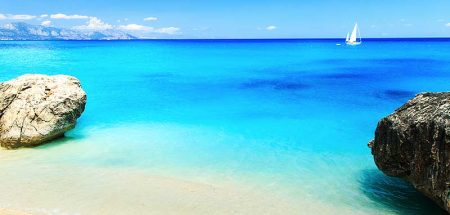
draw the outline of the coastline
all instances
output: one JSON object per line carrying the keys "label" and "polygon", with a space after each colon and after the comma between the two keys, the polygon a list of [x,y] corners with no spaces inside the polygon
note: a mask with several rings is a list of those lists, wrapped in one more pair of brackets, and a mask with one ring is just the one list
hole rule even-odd
{"label": "coastline", "polygon": [[[74,214],[136,214],[147,212],[154,214],[180,213],[187,214],[209,213],[222,214],[236,213],[241,214],[255,213],[262,214],[282,214],[287,212],[294,214],[300,212],[300,208],[294,207],[294,202],[278,197],[237,186],[227,186],[202,183],[175,178],[153,175],[141,171],[128,169],[124,170],[97,168],[86,168],[61,166],[47,167],[36,170],[19,171],[9,174],[22,175],[21,180],[5,183],[1,185],[3,193],[9,193],[5,195],[0,194],[0,201],[14,203],[11,207],[28,211],[32,214],[55,212]],[[26,175],[41,175],[47,176],[35,178],[33,184],[27,183]],[[30,213],[10,210],[3,210],[13,215],[25,215]],[[57,176],[62,172],[67,172],[65,177]],[[82,190],[88,190],[92,192],[78,192]],[[22,183],[23,187],[18,188]],[[66,171],[70,168],[70,173]]]}
{"label": "coastline", "polygon": [[[163,174],[156,174],[143,170],[134,168],[108,167],[91,167],[62,164],[38,164],[33,168],[24,168],[23,165],[30,164],[26,160],[28,156],[16,159],[8,159],[6,155],[2,161],[14,161],[12,162],[3,162],[0,167],[3,171],[3,177],[16,179],[1,184],[0,202],[5,206],[16,210],[3,210],[15,215],[66,213],[71,214],[138,214],[142,213],[163,214],[266,214],[329,214],[337,212],[348,214],[374,214],[376,211],[366,210],[355,212],[350,205],[343,206],[313,198],[306,198],[302,199],[285,196],[270,184],[263,188],[228,180],[220,181],[200,181],[180,176],[167,176]],[[33,181],[29,182],[29,175],[33,175]],[[14,152],[10,157],[16,157]]]}

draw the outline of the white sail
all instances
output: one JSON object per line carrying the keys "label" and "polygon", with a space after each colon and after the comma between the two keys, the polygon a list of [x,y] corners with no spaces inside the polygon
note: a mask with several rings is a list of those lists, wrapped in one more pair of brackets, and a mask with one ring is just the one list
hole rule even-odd
{"label": "white sail", "polygon": [[348,42],[350,37],[350,35],[351,34],[347,33],[346,40],[346,42]]}
{"label": "white sail", "polygon": [[350,37],[349,42],[353,43],[357,41],[357,37],[358,29],[357,23],[356,23]]}

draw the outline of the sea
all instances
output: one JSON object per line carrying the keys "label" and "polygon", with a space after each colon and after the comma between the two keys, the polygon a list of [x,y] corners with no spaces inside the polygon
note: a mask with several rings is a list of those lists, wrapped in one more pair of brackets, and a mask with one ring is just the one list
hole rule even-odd
{"label": "sea", "polygon": [[87,94],[87,105],[75,128],[66,133],[65,137],[35,148],[15,150],[0,150],[0,207],[40,214],[444,214],[446,213],[404,181],[384,175],[376,166],[367,143],[373,139],[377,122],[420,92],[450,91],[450,39],[366,39],[360,46],[346,46],[341,39],[155,40],[123,41],[0,41],[0,81],[6,81],[27,73],[72,75],[78,78]]}

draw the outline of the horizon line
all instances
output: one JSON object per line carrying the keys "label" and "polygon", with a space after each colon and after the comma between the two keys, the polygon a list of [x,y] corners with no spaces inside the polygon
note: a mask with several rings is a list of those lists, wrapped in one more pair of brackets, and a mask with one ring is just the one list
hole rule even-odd
{"label": "horizon line", "polygon": [[[13,41],[17,41],[15,42],[22,41],[155,41],[162,40],[167,41],[174,40],[172,41],[191,40],[248,40],[344,40],[345,42],[345,38],[336,37],[316,38],[309,38],[147,38],[125,39],[115,39],[107,40],[109,39],[91,40],[73,40],[69,39],[67,40],[59,39],[37,40],[27,40],[13,39],[11,40],[7,39],[5,40],[0,38],[0,42]],[[373,41],[378,40],[435,40],[450,40],[450,37],[370,37],[361,39],[365,40]]]}

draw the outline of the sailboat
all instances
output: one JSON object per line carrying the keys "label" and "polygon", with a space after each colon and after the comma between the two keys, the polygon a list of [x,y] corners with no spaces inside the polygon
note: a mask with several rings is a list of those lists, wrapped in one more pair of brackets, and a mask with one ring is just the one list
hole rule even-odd
{"label": "sailboat", "polygon": [[[360,45],[362,42],[360,35],[360,34],[357,23],[355,23],[355,25],[351,34],[349,33],[347,33],[346,40],[346,44],[349,45]],[[359,37],[359,42],[357,39],[358,35]]]}

